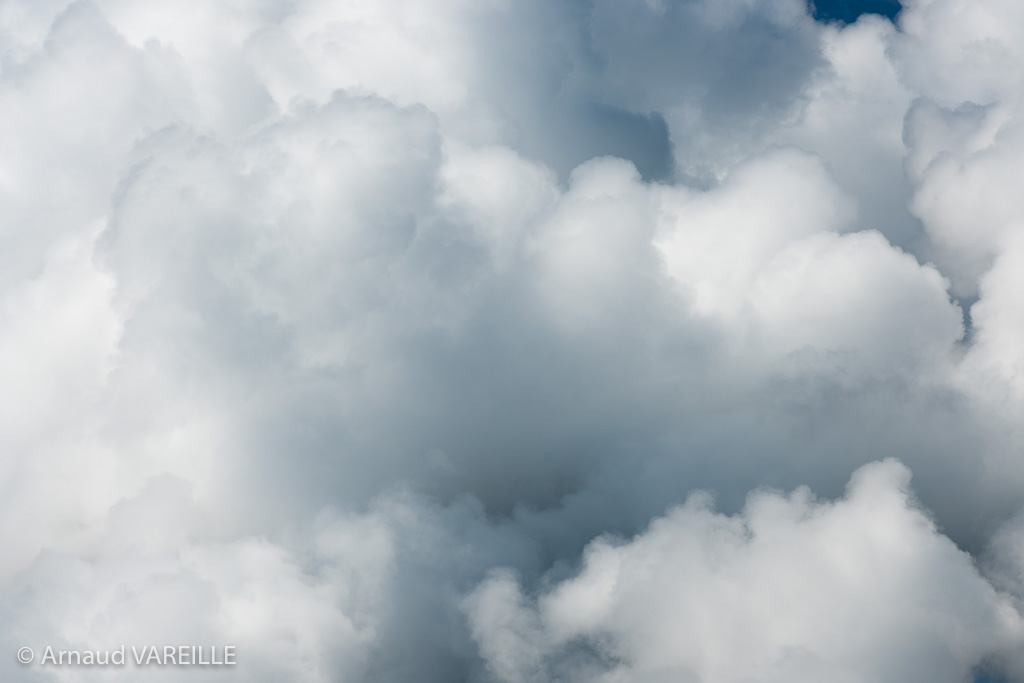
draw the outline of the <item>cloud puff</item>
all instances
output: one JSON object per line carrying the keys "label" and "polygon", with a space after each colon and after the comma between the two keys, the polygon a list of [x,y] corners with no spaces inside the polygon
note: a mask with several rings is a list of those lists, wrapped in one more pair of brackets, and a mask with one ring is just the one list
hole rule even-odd
{"label": "cloud puff", "polygon": [[806,488],[784,495],[773,492],[754,492],[738,516],[715,513],[707,496],[695,494],[630,541],[601,537],[587,546],[579,573],[544,589],[535,599],[526,597],[512,574],[498,570],[464,601],[476,641],[496,678],[503,681],[562,680],[640,681],[856,680],[960,681],[994,647],[1018,647],[1023,625],[1019,614],[978,574],[969,557],[936,532],[933,523],[915,507],[905,490],[909,472],[893,460],[869,465],[855,472],[844,499],[828,503],[816,502]]}
{"label": "cloud puff", "polygon": [[[207,649],[216,643],[233,645],[251,680],[279,680],[283,677],[322,682],[361,673],[380,618],[377,604],[393,551],[390,534],[372,517],[356,520],[337,519],[321,526],[312,544],[313,558],[297,558],[287,550],[264,539],[250,538],[225,542],[199,541],[201,518],[180,481],[165,476],[152,482],[137,496],[112,507],[108,525],[94,557],[75,557],[51,551],[39,554],[29,571],[8,586],[10,618],[17,624],[3,640],[10,648],[30,643],[41,657],[47,644],[57,650],[114,650],[126,645],[126,666],[63,670],[54,667],[55,680],[122,680],[143,674],[162,680],[221,680],[235,672],[168,666],[134,672],[133,651],[152,645],[204,644]],[[17,680],[25,669],[9,661],[5,675]],[[302,561],[315,561],[315,570],[303,565]]]}

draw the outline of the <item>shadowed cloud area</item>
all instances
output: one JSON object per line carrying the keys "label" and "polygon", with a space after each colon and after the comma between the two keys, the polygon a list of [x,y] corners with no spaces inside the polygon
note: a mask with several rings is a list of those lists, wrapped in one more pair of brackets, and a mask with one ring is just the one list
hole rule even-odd
{"label": "shadowed cloud area", "polygon": [[[19,683],[137,681],[580,683],[1024,682],[1024,215],[1015,178],[1024,176],[1024,8],[1017,0],[907,0],[903,5],[782,0],[182,0],[0,0],[0,652],[0,680]],[[19,665],[17,648],[105,651],[124,645],[235,645],[235,669]]]}

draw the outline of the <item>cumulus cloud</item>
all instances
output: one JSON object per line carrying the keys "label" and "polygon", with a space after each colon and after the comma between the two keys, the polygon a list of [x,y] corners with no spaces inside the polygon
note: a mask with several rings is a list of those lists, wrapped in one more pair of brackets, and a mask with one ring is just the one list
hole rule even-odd
{"label": "cumulus cloud", "polygon": [[[104,650],[123,644],[234,643],[245,680],[966,680],[979,671],[1024,678],[1020,657],[1022,460],[1024,214],[1013,185],[1021,158],[1021,11],[1004,0],[907,0],[894,20],[867,14],[847,24],[817,21],[804,1],[233,1],[161,3],[104,0],[6,1],[0,4],[0,612],[5,651],[25,645]],[[131,669],[25,667],[5,658],[4,680],[106,681],[134,677]],[[224,673],[167,667],[150,673],[169,680],[219,680]]]}
{"label": "cumulus cloud", "polygon": [[696,493],[633,539],[599,538],[585,548],[580,572],[527,599],[512,574],[497,570],[463,602],[482,653],[498,680],[703,681],[863,680],[962,681],[977,661],[996,648],[1019,647],[1023,624],[1020,615],[977,572],[968,556],[941,535],[907,495],[908,470],[892,460],[866,466],[855,472],[844,499],[828,503],[816,502],[805,487],[787,495],[765,491],[752,494],[742,512],[734,517],[715,512],[708,496]]}

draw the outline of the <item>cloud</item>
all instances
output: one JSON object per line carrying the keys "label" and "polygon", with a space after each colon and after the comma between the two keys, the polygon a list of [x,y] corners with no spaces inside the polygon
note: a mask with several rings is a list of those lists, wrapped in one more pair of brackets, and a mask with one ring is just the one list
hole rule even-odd
{"label": "cloud", "polygon": [[[800,1],[319,2],[11,2],[0,5],[0,588],[4,644],[105,648],[134,640],[237,642],[246,680],[750,680],[966,678],[979,665],[1019,678],[1020,562],[1022,358],[1020,208],[1014,189],[1020,149],[1019,10],[1001,0],[907,2],[894,24],[878,16],[824,25]],[[26,669],[7,660],[4,680],[111,680],[131,671]]]}
{"label": "cloud", "polygon": [[908,470],[892,460],[866,466],[855,472],[844,499],[819,503],[805,487],[788,495],[767,491],[752,493],[740,515],[716,514],[707,495],[695,494],[632,539],[599,538],[587,546],[579,573],[542,590],[536,598],[526,597],[512,573],[497,570],[463,602],[475,637],[496,680],[698,681],[855,680],[961,681],[992,647],[1017,647],[1023,631],[1020,616],[977,572],[968,556],[941,535],[907,495]]}
{"label": "cloud", "polygon": [[[316,571],[311,571],[287,550],[264,539],[250,538],[224,542],[196,541],[201,520],[183,483],[168,476],[150,482],[137,497],[117,503],[111,510],[106,534],[100,542],[101,554],[89,560],[46,550],[37,557],[30,570],[5,589],[18,598],[8,603],[16,626],[4,639],[5,645],[32,643],[40,657],[46,644],[58,650],[114,650],[126,644],[128,665],[54,672],[58,680],[122,680],[144,674],[162,680],[224,680],[224,671],[183,667],[149,668],[149,673],[134,671],[132,650],[154,645],[204,644],[210,661],[209,647],[216,643],[233,645],[252,680],[279,680],[283,677],[314,681],[334,680],[338,675],[358,675],[379,619],[374,604],[393,551],[388,533],[374,518],[335,521],[320,528],[314,540]],[[11,661],[4,675],[18,680],[25,669]]]}

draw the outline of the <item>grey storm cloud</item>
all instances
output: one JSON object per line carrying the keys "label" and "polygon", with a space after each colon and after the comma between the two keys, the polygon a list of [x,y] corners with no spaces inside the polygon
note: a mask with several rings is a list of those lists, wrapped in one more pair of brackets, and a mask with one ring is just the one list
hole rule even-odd
{"label": "grey storm cloud", "polygon": [[[134,1],[0,0],[0,649],[0,678],[13,681],[404,681],[917,681],[1024,680],[1024,212],[1014,180],[1024,175],[1024,11],[1015,0],[906,0],[894,21],[868,14],[851,23],[816,21],[804,0],[236,0]],[[235,669],[18,665],[18,647],[105,651],[122,645],[235,644]]]}

